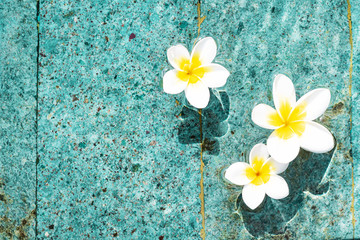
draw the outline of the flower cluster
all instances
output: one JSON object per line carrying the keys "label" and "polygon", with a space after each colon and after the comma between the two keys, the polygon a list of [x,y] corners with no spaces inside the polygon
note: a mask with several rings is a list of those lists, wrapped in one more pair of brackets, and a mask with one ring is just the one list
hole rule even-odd
{"label": "flower cluster", "polygon": [[[254,107],[251,116],[252,121],[257,125],[263,128],[273,130],[267,140],[266,145],[262,143],[257,144],[252,148],[249,158],[249,164],[244,162],[237,162],[231,165],[225,172],[225,178],[234,184],[243,186],[242,197],[245,204],[252,209],[257,208],[265,198],[265,194],[274,199],[282,199],[289,195],[289,188],[287,183],[279,174],[286,170],[288,164],[296,158],[301,148],[314,153],[322,153],[330,151],[334,146],[334,138],[328,129],[313,121],[323,115],[329,105],[331,96],[329,89],[320,88],[310,91],[297,101],[293,83],[287,76],[280,74],[275,76],[273,84],[273,99],[275,108],[264,104],[260,104]],[[175,69],[166,72],[163,79],[163,88],[166,93],[175,94],[185,91],[185,95],[190,104],[197,108],[205,108],[208,104],[210,95],[208,88],[223,87],[230,74],[222,65],[212,63],[216,55],[216,43],[211,37],[207,37],[197,43],[190,55],[187,49],[181,45],[177,45],[168,49],[167,55],[170,63]]]}

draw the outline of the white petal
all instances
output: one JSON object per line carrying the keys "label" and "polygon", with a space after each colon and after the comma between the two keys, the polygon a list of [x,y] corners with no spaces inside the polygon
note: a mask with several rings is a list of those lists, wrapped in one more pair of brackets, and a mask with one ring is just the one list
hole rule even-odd
{"label": "white petal", "polygon": [[253,210],[259,206],[262,202],[264,200],[265,194],[264,187],[263,185],[257,186],[253,184],[247,184],[249,185],[245,185],[242,191],[242,198],[246,205]]}
{"label": "white petal", "polygon": [[246,177],[246,168],[250,167],[249,164],[248,164],[244,162],[237,162],[233,164],[226,170],[225,174],[225,178],[234,184],[239,185],[245,185],[251,182],[251,180]]}
{"label": "white petal", "polygon": [[321,88],[317,89],[316,89],[309,92],[303,96],[298,100],[297,105],[305,103],[306,105],[305,109],[306,113],[305,121],[306,120],[313,120],[319,117],[325,112],[328,107],[330,102],[331,94],[329,89]]}
{"label": "white petal", "polygon": [[287,183],[281,176],[275,175],[271,175],[269,181],[265,184],[264,188],[267,195],[272,198],[275,199],[281,199],[287,197],[289,193],[289,188]]}
{"label": "white petal", "polygon": [[279,110],[282,102],[284,101],[288,101],[289,102],[291,107],[292,107],[296,104],[296,100],[295,89],[293,84],[291,80],[286,76],[282,74],[278,74],[277,76],[276,74],[273,84],[273,98],[275,106],[276,109]]}
{"label": "white petal", "polygon": [[200,40],[195,46],[191,54],[191,58],[195,57],[193,56],[198,56],[201,63],[201,65],[203,65],[210,64],[214,59],[216,55],[217,49],[216,43],[213,38],[209,37],[207,37],[205,38]]}
{"label": "white petal", "polygon": [[300,141],[300,146],[304,149],[311,152],[318,153],[324,153],[330,151],[334,146],[334,139],[331,133],[330,133],[328,129],[327,129],[321,125],[315,122],[309,121],[310,122],[306,122],[305,129],[304,133],[299,137]]}
{"label": "white petal", "polygon": [[265,144],[259,143],[260,144],[256,144],[251,150],[250,155],[250,165],[252,165],[252,162],[255,157],[262,158],[264,159],[264,161],[268,159],[269,155],[267,148]]}
{"label": "white petal", "polygon": [[190,104],[199,109],[204,108],[207,106],[210,98],[210,93],[208,88],[202,81],[198,81],[195,83],[190,83],[185,90],[185,93],[186,97]]}
{"label": "white petal", "polygon": [[273,122],[271,121],[270,116],[277,114],[277,111],[273,108],[265,104],[260,104],[256,106],[253,108],[251,116],[253,122],[259,126],[268,129],[276,129],[280,126],[275,126]]}
{"label": "white petal", "polygon": [[179,71],[174,69],[165,73],[164,77],[163,78],[163,88],[166,93],[173,94],[177,94],[181,92],[185,89],[189,82],[183,81],[177,77],[176,73]]}
{"label": "white petal", "polygon": [[300,145],[298,137],[294,133],[294,136],[288,139],[282,139],[278,137],[274,131],[269,137],[267,141],[267,145],[269,153],[275,160],[281,163],[288,163],[295,159],[298,154],[300,149]]}
{"label": "white petal", "polygon": [[206,71],[204,75],[201,80],[209,87],[212,88],[221,87],[225,85],[226,81],[230,74],[228,70],[222,66],[218,64],[210,64],[203,66],[204,65],[200,66],[203,67],[207,70]]}
{"label": "white petal", "polygon": [[273,158],[269,158],[266,163],[269,164],[270,164],[271,168],[273,173],[278,174],[279,174],[285,171],[287,168],[289,164],[287,163],[282,163],[278,162]]}
{"label": "white petal", "polygon": [[180,44],[175,46],[170,47],[167,51],[167,54],[168,60],[172,66],[176,69],[180,70],[180,64],[181,60],[186,59],[190,60],[190,55],[187,49],[187,48]]}

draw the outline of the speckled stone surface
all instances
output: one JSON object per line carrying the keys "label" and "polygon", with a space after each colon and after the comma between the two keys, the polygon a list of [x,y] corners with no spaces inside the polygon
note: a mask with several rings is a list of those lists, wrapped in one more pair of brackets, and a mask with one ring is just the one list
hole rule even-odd
{"label": "speckled stone surface", "polygon": [[109,1],[45,1],[41,3],[40,72],[39,104],[40,108],[39,135],[40,154],[38,192],[38,230],[40,239],[47,237],[71,239],[75,236],[82,238],[105,239],[116,237],[123,239],[156,239],[162,236],[167,239],[198,238],[201,227],[199,191],[199,145],[184,145],[177,142],[178,114],[182,106],[176,102],[174,97],[164,93],[161,86],[162,72],[169,68],[166,58],[166,48],[179,42],[191,44],[197,33],[196,17],[196,6],[190,3],[155,1]]}
{"label": "speckled stone surface", "polygon": [[[351,206],[352,183],[351,179],[352,167],[350,148],[350,116],[349,70],[350,56],[349,31],[346,1],[240,1],[235,8],[231,1],[214,1],[203,4],[203,13],[207,18],[202,25],[201,35],[214,37],[220,45],[220,55],[217,59],[229,68],[232,74],[226,86],[227,92],[230,98],[230,114],[228,119],[230,130],[220,141],[221,152],[219,156],[206,156],[209,163],[206,167],[206,210],[208,234],[208,239],[250,239],[251,237],[268,238],[275,235],[279,238],[306,239],[349,239],[353,237]],[[244,157],[254,144],[265,139],[271,132],[253,125],[250,118],[252,108],[259,103],[273,104],[271,94],[273,77],[278,73],[286,73],[294,82],[298,97],[312,89],[322,87],[330,88],[332,94],[331,105],[320,122],[332,131],[337,141],[336,150],[329,154],[310,154],[303,152],[289,167],[283,175],[289,182],[291,194],[286,199],[278,201],[267,199],[263,206],[255,212],[251,212],[241,204],[238,206],[233,203],[241,192],[241,188],[236,188],[222,180],[222,169],[232,163],[240,160],[244,161]]]}
{"label": "speckled stone surface", "polygon": [[[180,42],[191,49],[198,35],[198,16],[197,1],[150,1],[108,0],[100,1],[41,0],[38,9],[34,0],[0,2],[1,101],[0,144],[0,239],[34,239],[36,232],[39,239],[200,239],[202,217],[200,213],[200,129],[198,112],[187,104],[183,94],[169,95],[162,91],[162,74],[170,68],[166,58],[166,49]],[[358,1],[350,1],[352,17],[353,61],[352,82],[350,81],[351,49],[347,1],[333,0],[273,1],[247,0],[202,0],[200,10],[205,19],[201,25],[200,37],[213,36],[219,45],[216,60],[232,72],[225,87],[212,92],[210,104],[202,113],[206,239],[347,239],[360,238],[360,166],[359,162],[360,126],[359,118],[360,86],[359,72],[360,6]],[[276,73],[285,73],[294,81],[298,97],[315,88],[328,87],[332,94],[331,106],[319,121],[331,130],[337,141],[336,149],[327,154],[313,154],[303,151],[282,176],[289,182],[291,194],[283,200],[267,200],[255,211],[250,211],[241,201],[241,188],[230,184],[223,177],[224,170],[233,162],[244,161],[253,145],[266,139],[270,132],[254,125],[249,117],[252,109],[258,102],[273,105],[271,91],[273,78]],[[352,224],[351,199],[355,199],[355,232]],[[36,48],[38,39],[36,24],[37,9],[39,12],[39,53]],[[36,137],[39,157],[36,177]],[[35,229],[35,202],[37,206],[37,229]],[[35,112],[37,103],[39,107],[37,125]],[[39,56],[39,71],[37,76],[36,60]]]}
{"label": "speckled stone surface", "polygon": [[359,1],[350,1],[351,5],[352,32],[353,44],[353,54],[352,89],[352,152],[354,160],[354,165],[355,199],[355,207],[356,229],[356,236],[359,237],[360,235],[360,106],[360,42],[360,6]]}
{"label": "speckled stone surface", "polygon": [[35,237],[35,197],[36,175],[35,167],[36,161],[36,126],[35,122],[36,114],[36,60],[37,56],[36,1],[26,0],[21,1],[5,0],[0,2],[0,126],[0,239],[23,239]]}

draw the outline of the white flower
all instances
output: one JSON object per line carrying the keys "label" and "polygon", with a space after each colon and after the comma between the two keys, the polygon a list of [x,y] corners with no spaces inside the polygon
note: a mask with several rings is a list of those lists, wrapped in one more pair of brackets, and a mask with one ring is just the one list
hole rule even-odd
{"label": "white flower", "polygon": [[273,85],[273,98],[276,110],[265,104],[260,104],[255,107],[252,112],[252,118],[253,122],[261,127],[274,130],[267,140],[267,145],[269,153],[276,161],[280,162],[287,163],[295,159],[299,152],[300,147],[308,151],[316,153],[323,153],[331,150],[334,146],[334,140],[332,135],[326,128],[319,124],[312,121],[322,115],[327,108],[330,102],[331,95],[329,89],[319,88],[311,91],[306,94],[296,101],[295,89],[291,80],[284,75],[280,74],[275,77]]}
{"label": "white flower", "polygon": [[190,104],[197,108],[205,108],[208,104],[210,96],[209,88],[221,87],[225,85],[227,79],[230,74],[227,69],[218,64],[212,63],[216,55],[217,47],[213,38],[208,37],[198,41],[190,55],[187,49],[182,45],[177,45],[169,48],[167,52],[168,61],[175,69],[166,72],[163,78],[163,88],[166,93],[173,94],[177,94],[185,90],[186,97]]}
{"label": "white flower", "polygon": [[250,153],[250,165],[244,162],[238,162],[231,165],[225,172],[225,178],[234,184],[239,185],[245,185],[242,191],[242,199],[249,208],[254,209],[258,207],[262,202],[265,196],[265,194],[274,199],[282,199],[289,195],[289,189],[287,184],[283,177],[276,175],[285,171],[288,166],[288,163],[279,163],[269,156],[266,145],[264,144],[257,144],[252,149]]}

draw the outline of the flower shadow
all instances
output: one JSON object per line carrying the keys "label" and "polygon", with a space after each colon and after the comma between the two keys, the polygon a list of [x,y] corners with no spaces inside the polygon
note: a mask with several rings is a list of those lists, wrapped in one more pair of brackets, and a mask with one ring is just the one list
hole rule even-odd
{"label": "flower shadow", "polygon": [[[286,232],[286,224],[293,218],[304,203],[303,192],[308,190],[311,194],[318,195],[325,194],[329,189],[329,182],[322,183],[322,179],[328,167],[334,153],[334,148],[331,152],[322,154],[311,153],[304,150],[301,150],[297,158],[291,162],[287,170],[282,175],[288,183],[290,192],[288,197],[280,200],[274,200],[267,197],[260,207],[253,211],[250,209],[243,203],[241,193],[237,200],[237,207],[242,214],[244,223],[247,230],[255,237],[260,237],[265,235],[265,233],[276,234],[281,234]],[[316,209],[316,206],[312,206],[312,209]]]}
{"label": "flower shadow", "polygon": [[180,143],[184,144],[188,144],[201,143],[201,135],[203,139],[203,151],[211,155],[218,155],[220,152],[220,145],[217,138],[225,135],[228,130],[228,124],[226,120],[229,114],[229,107],[230,103],[228,94],[224,91],[217,91],[215,96],[214,91],[210,91],[210,100],[208,106],[201,111],[202,117],[201,116],[202,124],[202,135],[200,132],[200,119],[198,110],[185,106],[182,109],[180,114],[181,122],[178,131],[178,138]]}

